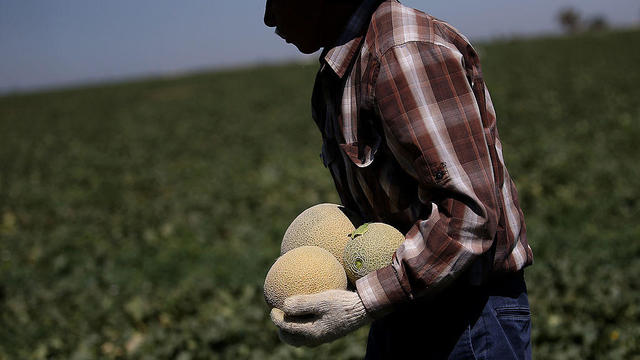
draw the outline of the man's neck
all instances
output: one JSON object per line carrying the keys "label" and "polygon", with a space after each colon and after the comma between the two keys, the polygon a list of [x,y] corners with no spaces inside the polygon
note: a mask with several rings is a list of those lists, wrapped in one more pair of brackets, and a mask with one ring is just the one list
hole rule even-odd
{"label": "man's neck", "polygon": [[325,19],[324,24],[323,41],[324,47],[330,47],[335,46],[340,36],[343,32],[349,20],[359,6],[358,2],[347,1],[343,2],[339,1],[331,1],[326,3],[323,14],[323,18]]}

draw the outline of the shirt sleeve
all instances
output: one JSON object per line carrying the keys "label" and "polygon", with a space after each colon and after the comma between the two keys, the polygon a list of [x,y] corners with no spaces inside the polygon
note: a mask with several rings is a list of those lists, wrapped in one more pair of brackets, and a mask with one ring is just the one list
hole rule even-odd
{"label": "shirt sleeve", "polygon": [[399,163],[418,183],[420,200],[430,212],[414,223],[406,235],[406,240],[395,253],[391,265],[369,274],[357,281],[356,288],[367,310],[376,317],[393,310],[394,306],[426,295],[445,286],[458,277],[478,256],[491,249],[497,225],[497,200],[491,162],[486,140],[480,109],[464,64],[462,54],[453,46],[423,42],[411,42],[391,48],[380,57],[378,76],[374,87],[375,99],[389,148]]}

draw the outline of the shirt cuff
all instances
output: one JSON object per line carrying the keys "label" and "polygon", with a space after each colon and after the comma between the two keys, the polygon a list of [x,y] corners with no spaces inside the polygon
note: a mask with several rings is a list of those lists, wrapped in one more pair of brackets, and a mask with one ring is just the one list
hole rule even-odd
{"label": "shirt cuff", "polygon": [[381,318],[394,310],[395,306],[408,301],[409,299],[402,287],[397,277],[395,269],[390,265],[370,273],[356,281],[356,290],[362,301],[366,310],[371,317],[375,319]]}

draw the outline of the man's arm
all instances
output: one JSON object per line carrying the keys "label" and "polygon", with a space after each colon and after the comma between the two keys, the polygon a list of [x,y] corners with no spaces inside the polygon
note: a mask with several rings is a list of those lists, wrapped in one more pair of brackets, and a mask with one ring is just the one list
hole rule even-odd
{"label": "man's arm", "polygon": [[416,222],[406,235],[406,240],[396,252],[391,265],[369,274],[356,282],[357,290],[368,312],[375,317],[391,311],[395,305],[423,296],[434,289],[441,288],[461,274],[477,257],[490,249],[496,232],[498,206],[491,162],[482,121],[479,107],[464,67],[462,54],[452,46],[423,42],[410,42],[389,49],[380,57],[380,67],[374,90],[374,96],[383,125],[387,143],[398,161],[418,182],[420,199],[431,211],[429,216]]}

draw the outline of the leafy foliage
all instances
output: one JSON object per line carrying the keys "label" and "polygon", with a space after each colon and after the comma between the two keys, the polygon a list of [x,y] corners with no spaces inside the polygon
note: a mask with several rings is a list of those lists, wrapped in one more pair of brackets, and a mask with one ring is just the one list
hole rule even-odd
{"label": "leafy foliage", "polygon": [[[362,358],[366,345],[366,327],[338,341],[312,349],[296,349],[280,343],[268,316],[261,289],[265,273],[279,253],[279,242],[288,224],[301,211],[319,202],[339,202],[330,179],[319,158],[320,136],[310,118],[309,100],[316,64],[256,68],[178,78],[0,98],[0,359],[173,358],[177,359]],[[640,352],[640,222],[640,168],[636,142],[640,135],[639,71],[638,30],[573,37],[496,42],[480,46],[485,75],[497,112],[507,165],[518,187],[536,263],[526,272],[532,306],[534,357],[546,359],[632,358]]]}

